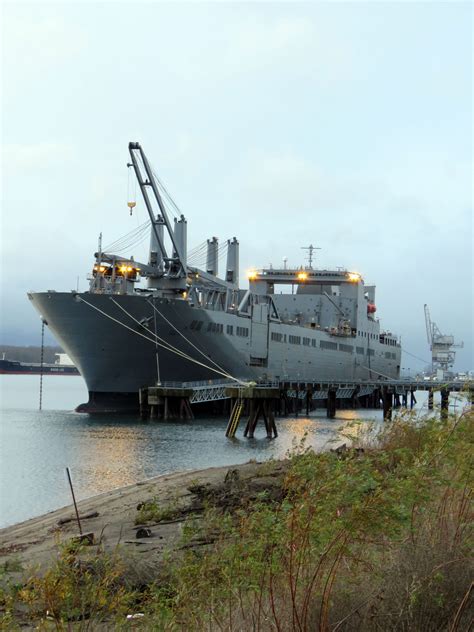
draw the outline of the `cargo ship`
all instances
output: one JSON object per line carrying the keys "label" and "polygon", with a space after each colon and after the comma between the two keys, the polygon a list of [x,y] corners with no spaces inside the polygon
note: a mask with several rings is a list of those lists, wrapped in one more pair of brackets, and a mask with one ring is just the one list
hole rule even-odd
{"label": "cargo ship", "polygon": [[[101,236],[87,292],[29,292],[29,299],[86,380],[90,399],[76,410],[90,413],[137,410],[139,389],[159,383],[222,379],[238,381],[302,381],[396,379],[400,373],[401,346],[398,337],[382,328],[376,314],[375,285],[366,285],[361,273],[342,268],[320,269],[313,265],[313,246],[309,246],[309,263],[297,267],[283,266],[249,270],[247,274],[248,287],[241,288],[239,282],[239,243],[236,237],[226,240],[224,252],[215,236],[188,252],[187,243],[187,222],[152,168],[140,144],[130,142],[128,167],[137,179],[149,217],[147,223],[115,243],[116,248],[102,248]],[[148,260],[142,263],[122,253],[149,229],[150,241]],[[219,276],[219,262],[225,254],[226,266]],[[131,214],[136,202],[130,200],[129,206]],[[173,211],[176,215],[172,224],[169,217]]]}
{"label": "cargo ship", "polygon": [[10,374],[21,375],[25,374],[32,375],[48,374],[55,375],[78,375],[80,374],[77,368],[73,365],[64,365],[57,363],[27,363],[18,361],[10,360],[4,358],[0,360],[0,374]]}

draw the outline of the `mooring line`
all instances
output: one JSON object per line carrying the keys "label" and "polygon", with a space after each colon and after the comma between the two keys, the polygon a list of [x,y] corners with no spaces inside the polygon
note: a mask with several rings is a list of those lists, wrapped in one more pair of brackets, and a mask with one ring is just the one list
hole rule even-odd
{"label": "mooring line", "polygon": [[[190,356],[176,347],[172,345],[161,337],[157,335],[156,331],[154,332],[150,332],[157,340],[161,340],[164,344],[169,345],[170,349],[181,355],[181,356],[194,361],[194,359]],[[222,375],[239,383],[245,384],[239,380],[228,373],[221,367],[210,358],[207,356],[196,347],[196,350],[203,354],[205,358],[213,363],[220,370]],[[142,327],[142,324],[131,314],[127,310],[111,297],[112,302],[118,307],[128,316],[135,322]],[[185,336],[178,330],[161,314],[157,308],[155,308],[156,312],[162,316],[176,331],[182,335],[185,340],[187,340]],[[210,369],[213,369],[208,365],[203,365]]]}
{"label": "mooring line", "polygon": [[[205,352],[200,349],[193,343],[170,321],[158,309],[155,304],[149,301],[147,301],[153,308],[163,319],[170,326],[187,342],[197,351],[204,357],[213,364],[221,371],[225,372],[225,370],[216,362],[211,358],[205,354]],[[234,380],[244,384],[229,374],[228,374],[230,378],[234,379]]]}
{"label": "mooring line", "polygon": [[121,326],[135,334],[140,336],[154,344],[156,344],[164,349],[192,362],[224,377],[229,378],[237,382],[241,381],[213,368],[171,347],[166,346],[159,342],[130,327],[99,308],[90,303],[77,294],[78,299],[90,307]]}

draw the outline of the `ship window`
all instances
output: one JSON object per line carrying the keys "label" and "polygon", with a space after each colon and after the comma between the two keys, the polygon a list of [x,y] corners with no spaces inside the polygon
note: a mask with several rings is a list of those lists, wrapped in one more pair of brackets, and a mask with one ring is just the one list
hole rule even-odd
{"label": "ship window", "polygon": [[311,342],[312,346],[315,347],[317,346],[317,340],[315,339],[314,338]]}
{"label": "ship window", "polygon": [[367,355],[369,356],[373,356],[375,355],[375,351],[372,349],[367,349]]}
{"label": "ship window", "polygon": [[303,345],[305,346],[309,346],[310,344],[310,338],[304,337],[303,338]]}
{"label": "ship window", "polygon": [[385,352],[385,358],[387,359],[391,359],[392,354],[390,353],[392,352]]}
{"label": "ship window", "polygon": [[273,341],[282,342],[283,338],[283,334],[275,332],[272,332],[271,334],[271,338]]}
{"label": "ship window", "polygon": [[248,336],[248,328],[242,327],[237,326],[236,329],[237,336],[246,337]]}
{"label": "ship window", "polygon": [[356,353],[360,355],[364,355],[364,348],[362,347],[356,347]]}
{"label": "ship window", "polygon": [[208,332],[211,331],[214,333],[223,333],[223,324],[215,323],[208,323],[208,327],[207,330]]}
{"label": "ship window", "polygon": [[199,321],[193,320],[190,325],[190,329],[193,330],[196,328],[197,324],[197,323]]}
{"label": "ship window", "polygon": [[289,335],[289,343],[292,344],[301,344],[301,338],[302,337],[298,336]]}
{"label": "ship window", "polygon": [[393,353],[391,355],[393,360],[394,359],[395,360],[396,359],[396,355],[397,354]]}
{"label": "ship window", "polygon": [[353,347],[349,345],[343,344],[339,344],[339,350],[342,351],[349,353],[352,353],[353,351]]}
{"label": "ship window", "polygon": [[203,321],[198,321],[196,327],[196,331],[200,331],[202,327],[203,323]]}
{"label": "ship window", "polygon": [[233,325],[227,325],[226,327],[226,331],[228,335],[233,335]]}
{"label": "ship window", "polygon": [[322,340],[320,342],[320,346],[322,349],[326,349],[337,350],[337,344],[335,343]]}

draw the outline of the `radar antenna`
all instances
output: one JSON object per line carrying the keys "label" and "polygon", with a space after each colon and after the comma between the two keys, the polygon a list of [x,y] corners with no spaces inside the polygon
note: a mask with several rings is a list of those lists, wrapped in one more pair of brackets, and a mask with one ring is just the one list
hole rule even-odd
{"label": "radar antenna", "polygon": [[308,247],[301,247],[301,249],[308,250],[309,252],[308,257],[309,265],[309,269],[312,269],[313,256],[313,252],[316,250],[320,250],[322,248],[318,247],[314,247],[311,243]]}

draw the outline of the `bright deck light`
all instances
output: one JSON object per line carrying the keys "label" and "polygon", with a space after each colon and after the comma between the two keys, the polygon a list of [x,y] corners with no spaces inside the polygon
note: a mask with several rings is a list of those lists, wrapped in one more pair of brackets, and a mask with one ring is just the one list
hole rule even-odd
{"label": "bright deck light", "polygon": [[347,275],[348,280],[351,282],[358,282],[361,280],[361,276],[359,273],[353,272],[348,272]]}
{"label": "bright deck light", "polygon": [[308,278],[308,274],[305,272],[299,272],[297,276],[298,280],[303,281],[304,281]]}
{"label": "bright deck light", "polygon": [[251,270],[247,272],[247,276],[248,280],[255,280],[257,277],[257,271],[253,270]]}

